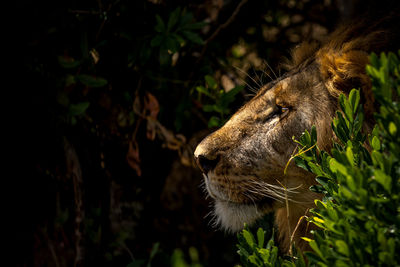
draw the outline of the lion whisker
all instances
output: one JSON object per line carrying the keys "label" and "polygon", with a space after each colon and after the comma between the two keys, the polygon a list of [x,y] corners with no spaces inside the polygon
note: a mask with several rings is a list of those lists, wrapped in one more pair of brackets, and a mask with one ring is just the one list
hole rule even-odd
{"label": "lion whisker", "polygon": [[[248,77],[260,88],[263,86],[261,85],[252,77],[247,73],[238,67],[236,66],[232,66],[244,74]],[[247,85],[248,85],[248,83],[244,81]],[[249,87],[251,87],[250,85]]]}
{"label": "lion whisker", "polygon": [[246,196],[250,196],[246,193],[249,192],[256,195],[267,197],[271,198],[277,201],[282,201],[278,198],[281,197],[277,195],[272,192],[269,193],[260,191],[248,184],[242,185],[243,184],[239,184],[239,186],[243,191]]}
{"label": "lion whisker", "polygon": [[297,191],[293,191],[302,187],[302,184],[298,186],[290,188],[284,188],[284,187],[279,185],[275,185],[259,181],[252,180],[248,181],[257,185],[264,186],[262,187],[268,186],[270,188],[279,189],[277,190],[285,191],[291,193],[300,193]]}
{"label": "lion whisker", "polygon": [[258,213],[258,209],[254,199],[251,195],[246,192],[244,192],[244,195],[249,198],[252,202],[255,208],[257,215]]}
{"label": "lion whisker", "polygon": [[253,188],[253,193],[257,194],[261,194],[265,196],[269,196],[273,195],[283,200],[286,200],[287,197],[289,201],[297,203],[303,203],[294,199],[290,197],[288,193],[293,194],[297,193],[296,191],[292,191],[288,190],[282,192],[280,191],[276,191],[277,188],[269,188],[269,184],[263,183],[258,183],[260,182],[254,183],[253,181],[253,185],[249,184],[250,187]]}
{"label": "lion whisker", "polygon": [[[260,188],[251,187],[250,185],[250,187],[246,187],[245,189],[250,192],[254,194],[262,196],[271,198],[277,201],[281,201],[279,202],[283,201],[281,200],[282,196],[271,190],[260,190]],[[265,192],[266,191],[268,192]]]}
{"label": "lion whisker", "polygon": [[[266,60],[264,60],[263,63],[270,69],[272,73],[275,77],[275,79],[279,79],[278,78],[276,74],[273,70],[271,66],[270,66]],[[269,75],[268,75],[271,79],[272,80],[273,80]]]}
{"label": "lion whisker", "polygon": [[[263,80],[263,76],[260,77],[262,78],[259,77],[254,67],[253,68],[253,72],[255,75],[261,86],[260,87],[260,88],[263,87],[264,83]],[[263,72],[262,73],[263,75]]]}

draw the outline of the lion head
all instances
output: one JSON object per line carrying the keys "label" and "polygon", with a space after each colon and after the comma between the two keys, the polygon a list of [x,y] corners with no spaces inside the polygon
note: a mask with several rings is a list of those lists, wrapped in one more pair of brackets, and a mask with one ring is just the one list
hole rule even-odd
{"label": "lion head", "polygon": [[373,111],[373,103],[369,79],[365,73],[365,69],[370,51],[376,49],[385,38],[384,31],[373,31],[354,25],[351,27],[344,27],[335,32],[328,41],[320,45],[305,43],[294,50],[289,70],[285,75],[263,86],[255,96],[232,116],[225,125],[205,138],[197,147],[194,154],[199,167],[204,174],[205,184],[209,195],[213,198],[216,221],[224,228],[230,231],[239,231],[245,223],[250,224],[269,212],[275,212],[275,221],[278,228],[280,244],[285,251],[289,248],[292,240],[302,249],[301,236],[306,236],[306,221],[299,223],[300,217],[306,214],[308,209],[313,207],[314,199],[321,197],[310,191],[309,187],[316,183],[313,175],[290,163],[284,175],[284,170],[290,157],[296,148],[296,143],[292,140],[299,138],[302,133],[315,125],[318,133],[318,147],[329,151],[334,135],[330,124],[338,108],[337,99],[340,93],[347,93],[353,88],[361,88],[365,112],[370,115]]}

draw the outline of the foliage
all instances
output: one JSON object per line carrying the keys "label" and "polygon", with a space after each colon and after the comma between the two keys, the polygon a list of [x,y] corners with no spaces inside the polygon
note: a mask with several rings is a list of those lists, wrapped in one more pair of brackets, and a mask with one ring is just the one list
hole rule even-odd
{"label": "foliage", "polygon": [[219,116],[211,116],[208,122],[208,127],[210,128],[220,126],[226,121],[228,115],[232,114],[229,106],[235,99],[236,95],[243,90],[244,86],[239,85],[226,91],[219,88],[218,84],[212,76],[206,74],[205,79],[207,87],[201,86],[197,86],[196,90],[199,94],[199,100],[202,95],[207,96],[212,102],[212,104],[203,104],[202,108],[204,112],[213,113],[217,113]]}
{"label": "foliage", "polygon": [[202,28],[207,24],[203,22],[193,22],[194,18],[191,12],[181,11],[180,6],[170,13],[167,24],[158,14],[156,17],[157,22],[154,28],[156,32],[155,36],[152,38],[150,43],[151,47],[159,47],[159,61],[162,66],[170,63],[171,55],[179,51],[181,47],[185,45],[189,41],[195,44],[202,45],[204,42],[198,33],[194,32],[194,31]]}
{"label": "foliage", "polygon": [[[167,255],[163,255],[164,257],[163,261],[161,265],[165,266],[178,267],[202,267],[199,260],[199,254],[197,249],[193,247],[188,248],[189,263],[185,260],[185,255],[181,249],[175,249],[171,256]],[[141,259],[136,259],[127,265],[127,267],[144,267],[159,266],[161,262],[154,263],[154,259],[160,256],[161,252],[159,248],[160,243],[154,243],[153,247],[147,260]]]}
{"label": "foliage", "polygon": [[[254,236],[247,226],[242,232],[238,234],[238,242],[237,246],[239,250],[238,251],[242,264],[247,267],[260,266],[276,267],[281,266],[295,266],[293,262],[288,259],[284,259],[279,256],[278,247],[274,245],[273,236],[267,243],[265,240],[266,232],[262,228],[258,228],[256,233],[256,237]],[[297,264],[297,266],[305,266],[305,262],[303,256],[299,253]]]}
{"label": "foliage", "polygon": [[[310,189],[324,194],[322,200],[315,200],[316,208],[312,210],[313,216],[308,220],[320,228],[313,232],[312,238],[304,238],[313,250],[305,253],[309,266],[398,266],[400,262],[397,254],[400,248],[400,135],[398,130],[400,126],[400,107],[397,102],[400,91],[400,61],[394,53],[377,55],[372,54],[370,58],[371,64],[366,69],[372,80],[374,95],[380,106],[379,111],[375,116],[376,125],[368,139],[362,130],[364,118],[359,91],[353,89],[347,97],[341,95],[339,99],[340,109],[332,123],[332,128],[337,138],[330,153],[318,150],[315,126],[310,133],[306,130],[297,143],[302,146],[302,153],[297,154],[296,161],[297,165],[315,174],[318,184]],[[304,260],[293,257],[290,263],[282,262],[282,259],[270,258],[263,258],[264,261],[254,260],[260,253],[260,247],[251,246],[254,242],[245,229],[241,235],[252,249],[247,252],[249,256],[245,260],[252,262],[256,266],[273,266],[277,262],[291,266],[304,266]],[[268,253],[273,254],[277,247],[269,246]],[[243,256],[243,248],[239,254]]]}
{"label": "foliage", "polygon": [[189,255],[190,263],[189,263],[185,260],[183,252],[179,249],[175,249],[174,253],[172,254],[171,261],[171,267],[202,267],[202,266],[199,262],[199,255],[197,249],[193,247],[189,247]]}

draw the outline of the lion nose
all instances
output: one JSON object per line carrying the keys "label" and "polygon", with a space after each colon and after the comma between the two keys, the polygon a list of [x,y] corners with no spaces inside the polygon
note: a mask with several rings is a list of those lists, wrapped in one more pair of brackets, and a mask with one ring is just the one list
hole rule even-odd
{"label": "lion nose", "polygon": [[199,167],[202,171],[202,172],[206,174],[214,169],[218,163],[219,159],[218,158],[214,159],[210,159],[202,155],[198,155],[200,156],[196,157],[196,161]]}
{"label": "lion nose", "polygon": [[206,174],[210,171],[211,171],[215,168],[219,161],[219,157],[213,157],[213,156],[209,154],[203,149],[202,144],[199,144],[195,151],[194,156],[197,164],[201,171]]}

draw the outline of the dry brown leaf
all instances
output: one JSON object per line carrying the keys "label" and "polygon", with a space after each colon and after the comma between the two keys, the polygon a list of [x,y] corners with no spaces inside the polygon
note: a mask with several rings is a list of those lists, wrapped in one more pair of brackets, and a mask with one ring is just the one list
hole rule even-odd
{"label": "dry brown leaf", "polygon": [[185,138],[181,135],[174,135],[174,133],[166,128],[158,122],[157,127],[158,125],[159,133],[160,134],[162,139],[164,139],[166,145],[168,149],[174,150],[178,150],[181,148],[185,141]]}
{"label": "dry brown leaf", "polygon": [[158,121],[157,120],[157,116],[160,110],[158,101],[155,96],[148,92],[147,91],[144,100],[144,107],[147,120],[147,131],[146,135],[148,139],[153,140],[155,139],[157,130],[157,125]]}
{"label": "dry brown leaf", "polygon": [[147,123],[146,127],[147,131],[146,132],[146,136],[148,139],[153,141],[155,139],[157,131],[157,122],[159,121],[156,121],[148,117],[147,119]]}
{"label": "dry brown leaf", "polygon": [[128,163],[132,169],[133,168],[135,170],[138,176],[141,176],[140,160],[139,155],[139,148],[137,143],[132,141],[130,142],[129,143],[129,147],[126,158]]}
{"label": "dry brown leaf", "polygon": [[141,111],[142,109],[141,104],[140,97],[138,93],[139,92],[136,92],[135,97],[133,104],[133,109],[134,113],[139,115],[143,112]]}
{"label": "dry brown leaf", "polygon": [[179,154],[180,160],[180,162],[185,166],[190,167],[194,167],[196,166],[193,159],[193,152],[191,148],[187,145],[186,146],[185,145]]}
{"label": "dry brown leaf", "polygon": [[96,64],[97,64],[100,59],[99,53],[98,53],[96,49],[92,48],[94,49],[90,50],[90,54],[93,60],[93,63]]}
{"label": "dry brown leaf", "polygon": [[235,87],[235,83],[226,75],[225,74],[221,76],[221,83],[223,88],[225,92],[229,92],[231,90]]}
{"label": "dry brown leaf", "polygon": [[160,109],[158,101],[155,96],[148,92],[147,91],[144,100],[144,107],[147,112],[148,116],[155,120],[156,120]]}
{"label": "dry brown leaf", "polygon": [[[156,97],[150,93],[146,92],[143,105],[143,109],[141,109],[141,103],[140,98],[137,93],[134,101],[133,108],[135,113],[140,115],[146,119],[146,137],[151,140],[155,140],[156,136],[163,141],[163,146],[169,149],[178,151],[180,157],[183,164],[187,166],[191,165],[190,153],[187,151],[186,137],[181,134],[175,134],[170,130],[164,127],[157,119],[158,114],[160,109],[158,101]],[[127,159],[130,166],[137,172],[140,177],[141,173],[138,147],[136,143],[130,142],[129,146],[129,150],[127,155]]]}
{"label": "dry brown leaf", "polygon": [[222,8],[224,4],[224,1],[222,0],[208,0],[206,4],[206,11],[208,14],[211,21],[216,21]]}

